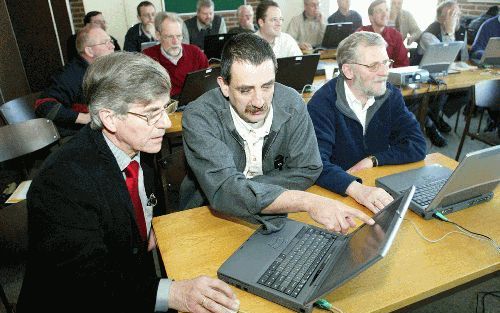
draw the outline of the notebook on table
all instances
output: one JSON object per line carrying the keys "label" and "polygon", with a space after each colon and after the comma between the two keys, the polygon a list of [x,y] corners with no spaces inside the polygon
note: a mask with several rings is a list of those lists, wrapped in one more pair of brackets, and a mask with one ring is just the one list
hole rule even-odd
{"label": "notebook on table", "polygon": [[314,302],[362,272],[384,257],[388,252],[403,220],[414,192],[414,188],[410,188],[373,217],[376,223],[372,226],[364,224],[348,235],[327,232],[321,228],[284,218],[284,226],[280,231],[269,234],[262,233],[260,229],[254,232],[245,243],[234,252],[218,270],[218,277],[225,282],[279,304],[298,312],[311,312]]}
{"label": "notebook on table", "polygon": [[324,35],[322,41],[321,46],[315,47],[315,51],[331,49],[336,49],[341,41],[347,37],[355,31],[354,26],[352,22],[345,22],[343,23],[333,23],[327,24]]}
{"label": "notebook on table", "polygon": [[215,68],[209,68],[196,71],[188,73],[186,77],[182,88],[178,98],[178,111],[182,111],[184,108],[184,106],[193,101],[206,92],[212,89],[219,87],[217,81],[217,77],[220,76],[220,66]]}
{"label": "notebook on table", "polygon": [[229,34],[224,34],[206,35],[204,38],[204,52],[208,59],[215,59],[220,60],[221,58],[222,50],[225,44],[231,37],[236,34]]}
{"label": "notebook on table", "polygon": [[146,49],[157,45],[161,43],[158,41],[149,41],[147,42],[142,42],[141,45],[141,51],[145,50]]}
{"label": "notebook on table", "polygon": [[444,214],[448,214],[492,199],[494,190],[500,181],[500,145],[467,154],[454,171],[439,165],[429,165],[376,179],[376,186],[381,187],[394,196],[399,195],[412,185],[416,186],[416,191],[410,207],[413,211],[426,219],[431,219],[436,210]]}
{"label": "notebook on table", "polygon": [[425,51],[421,61],[420,60],[419,68],[427,70],[431,76],[435,77],[448,75],[450,67],[455,60],[459,52],[465,43],[461,41],[454,41],[456,42],[438,43],[432,44],[427,47]]}
{"label": "notebook on table", "polygon": [[282,58],[277,58],[278,68],[276,75],[275,81],[290,87],[300,92],[301,92],[305,85],[312,85],[316,72],[320,56],[319,54],[310,54],[308,55],[295,56]]}
{"label": "notebook on table", "polygon": [[500,67],[500,37],[491,37],[488,42],[481,59],[479,60],[471,59],[472,62],[479,66],[484,67]]}

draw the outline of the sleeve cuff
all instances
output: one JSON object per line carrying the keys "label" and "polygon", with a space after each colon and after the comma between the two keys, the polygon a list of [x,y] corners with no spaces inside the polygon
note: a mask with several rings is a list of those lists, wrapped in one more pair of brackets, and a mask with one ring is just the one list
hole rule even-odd
{"label": "sleeve cuff", "polygon": [[167,312],[169,308],[169,302],[168,304],[169,297],[169,293],[172,281],[169,279],[160,279],[159,283],[156,297],[155,312]]}

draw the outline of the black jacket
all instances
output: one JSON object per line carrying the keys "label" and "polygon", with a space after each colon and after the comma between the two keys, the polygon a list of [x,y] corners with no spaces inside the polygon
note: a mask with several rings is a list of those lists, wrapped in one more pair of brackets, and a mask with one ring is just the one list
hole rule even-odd
{"label": "black jacket", "polygon": [[[133,206],[121,171],[101,132],[93,130],[86,126],[68,142],[48,158],[37,176],[33,181],[27,196],[29,240],[29,253],[26,272],[17,308],[18,313],[33,312],[153,312],[159,279],[156,275],[152,254],[147,251],[147,243],[141,240],[136,224]],[[153,156],[141,152],[141,164],[144,175],[145,188],[148,195],[154,190]]]}

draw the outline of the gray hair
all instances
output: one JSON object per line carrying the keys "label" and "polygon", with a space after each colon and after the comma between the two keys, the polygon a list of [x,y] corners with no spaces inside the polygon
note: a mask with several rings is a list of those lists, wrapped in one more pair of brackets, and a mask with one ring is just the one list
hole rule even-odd
{"label": "gray hair", "polygon": [[158,12],[160,13],[156,14],[154,24],[155,22],[155,27],[156,31],[161,32],[162,23],[167,19],[174,22],[178,22],[182,29],[184,22],[177,14],[169,12]]}
{"label": "gray hair", "polygon": [[237,12],[237,16],[240,16],[242,10],[245,8],[252,12],[253,14],[253,9],[251,5],[240,5],[238,8]]}
{"label": "gray hair", "polygon": [[369,15],[373,15],[374,11],[374,8],[379,5],[383,3],[385,3],[387,4],[386,0],[377,0],[373,1],[369,6],[368,9],[368,13]]}
{"label": "gray hair", "polygon": [[76,37],[76,44],[75,42],[76,49],[79,55],[83,55],[86,47],[91,44],[94,44],[93,39],[95,39],[90,36],[90,31],[95,28],[100,28],[100,26],[89,23],[79,30]]}
{"label": "gray hair", "polygon": [[203,7],[209,7],[214,8],[214,2],[211,0],[198,0],[196,6],[197,12]]}
{"label": "gray hair", "polygon": [[436,16],[437,20],[440,20],[442,13],[445,8],[451,7],[459,4],[457,2],[452,0],[447,0],[449,1],[445,1],[438,5],[438,6],[436,10]]}
{"label": "gray hair", "polygon": [[342,66],[344,64],[354,63],[352,62],[358,63],[359,51],[360,46],[366,47],[377,46],[382,46],[387,47],[387,43],[380,34],[372,32],[360,31],[361,32],[356,32],[350,35],[339,43],[337,50],[337,56],[336,56],[339,68],[341,72]]}
{"label": "gray hair", "polygon": [[99,115],[100,110],[104,109],[108,109],[121,116],[126,115],[130,105],[134,103],[142,104],[145,106],[163,97],[168,99],[171,87],[170,78],[166,71],[160,64],[149,57],[140,53],[122,52],[117,52],[106,56],[100,57],[88,67],[83,82],[83,93],[85,100],[89,107],[92,129],[103,129],[103,124]]}

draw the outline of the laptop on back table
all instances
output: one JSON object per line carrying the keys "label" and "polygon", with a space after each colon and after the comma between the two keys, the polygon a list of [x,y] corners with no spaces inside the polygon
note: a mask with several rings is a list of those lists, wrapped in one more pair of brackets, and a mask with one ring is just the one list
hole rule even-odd
{"label": "laptop on back table", "polygon": [[481,59],[477,60],[472,59],[470,60],[479,66],[486,67],[500,67],[500,37],[491,37],[489,40]]}
{"label": "laptop on back table", "polygon": [[230,34],[226,33],[224,34],[206,35],[204,38],[204,52],[208,59],[216,59],[220,61],[223,47],[228,40],[236,34]]}
{"label": "laptop on back table", "polygon": [[313,83],[320,56],[319,54],[312,54],[308,55],[304,55],[281,58],[277,58],[278,68],[276,75],[275,81],[290,87],[300,92],[301,92],[305,85],[309,85]]}
{"label": "laptop on back table", "polygon": [[372,226],[364,224],[349,235],[335,234],[314,226],[284,218],[284,226],[280,231],[265,235],[260,229],[254,232],[242,246],[230,256],[218,270],[217,274],[220,279],[239,288],[299,312],[311,312],[314,302],[365,270],[386,255],[405,215],[414,192],[414,188],[410,188],[373,217],[376,223]]}
{"label": "laptop on back table", "polygon": [[341,41],[347,37],[355,31],[354,26],[352,22],[345,22],[343,23],[333,23],[327,24],[324,35],[322,41],[321,46],[315,48],[316,51],[319,50],[336,49]]}
{"label": "laptop on back table", "polygon": [[188,73],[186,77],[180,94],[178,98],[178,111],[182,111],[184,108],[184,106],[193,101],[206,92],[212,89],[219,87],[217,81],[217,77],[220,76],[220,66],[215,68],[209,68],[196,71]]}
{"label": "laptop on back table", "polygon": [[436,210],[444,214],[448,214],[492,199],[494,190],[500,181],[500,145],[492,147],[467,154],[454,171],[439,165],[429,165],[420,168],[378,178],[375,182],[377,186],[382,188],[395,197],[413,185],[417,187],[410,207],[413,211],[426,219],[431,219]]}
{"label": "laptop on back table", "polygon": [[420,60],[419,68],[427,70],[431,76],[435,77],[438,76],[444,76],[448,75],[450,67],[456,58],[459,52],[465,43],[461,41],[454,41],[456,42],[438,43],[429,45],[425,51],[421,61]]}

